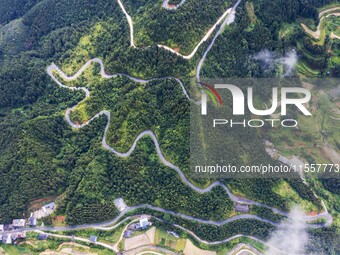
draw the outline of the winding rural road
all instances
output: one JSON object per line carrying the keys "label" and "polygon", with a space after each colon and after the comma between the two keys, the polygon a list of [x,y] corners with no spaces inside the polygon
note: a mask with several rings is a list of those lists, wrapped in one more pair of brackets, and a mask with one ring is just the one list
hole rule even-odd
{"label": "winding rural road", "polygon": [[202,57],[199,62],[196,69],[196,78],[199,83],[200,81],[200,72],[205,59],[208,53],[211,49],[215,42],[215,41],[219,35],[223,32],[225,26],[228,25],[229,25],[234,22],[235,17],[236,13],[236,9],[239,4],[240,4],[241,0],[238,0],[231,9],[227,9],[230,10],[228,17],[225,18],[222,24],[219,29],[216,33],[211,42],[208,46],[204,52]]}
{"label": "winding rural road", "polygon": [[[216,28],[231,12],[234,7],[227,9],[220,17],[217,21],[208,31],[198,44],[196,46],[192,52],[188,55],[183,55],[180,53],[169,47],[164,45],[158,44],[156,45],[160,48],[163,48],[183,58],[188,60],[192,58],[195,54],[200,46],[208,39]],[[125,15],[129,25],[130,29],[130,43],[131,47],[136,48],[137,48],[134,42],[134,30],[133,21],[131,17],[127,12],[121,0],[117,0],[120,7],[122,11]],[[164,8],[164,1],[162,5]],[[186,1],[181,1],[183,2],[182,4]],[[168,2],[167,0],[166,5]]]}
{"label": "winding rural road", "polygon": [[[201,188],[196,186],[189,181],[179,167],[166,160],[161,150],[155,134],[150,130],[145,130],[138,135],[130,148],[127,152],[119,152],[106,143],[106,138],[107,132],[111,121],[110,112],[106,110],[101,111],[94,116],[86,123],[79,125],[72,122],[69,115],[70,113],[78,104],[66,110],[65,117],[69,125],[78,129],[87,125],[100,116],[105,115],[108,119],[102,141],[103,147],[120,157],[129,157],[136,147],[139,140],[145,136],[150,137],[154,142],[160,161],[165,165],[171,168],[177,172],[182,181],[192,189],[201,194],[211,191],[214,187],[221,186],[227,193],[233,202],[250,205],[255,205],[271,209],[274,212],[288,217],[288,213],[259,202],[236,196],[231,192],[227,186],[219,181],[216,181],[206,188]],[[63,230],[72,230],[88,228],[97,228],[105,230],[106,226],[114,224],[127,213],[139,208],[148,208],[153,210],[171,214],[189,220],[191,220],[205,224],[220,226],[236,220],[245,219],[254,219],[274,225],[278,224],[269,220],[255,215],[246,214],[242,215],[238,215],[222,221],[214,221],[202,219],[179,213],[174,212],[161,208],[150,205],[143,204],[134,206],[127,208],[111,221],[97,224],[86,224],[82,225],[56,228],[52,227],[43,227],[38,230],[48,230],[52,231]],[[178,78],[168,77],[157,78],[146,80],[136,78],[126,74],[116,74],[110,75],[105,72],[104,65],[101,59],[95,58],[88,61],[72,76],[68,76],[57,66],[54,63],[47,67],[47,74],[60,86],[72,90],[81,90],[85,92],[85,97],[81,102],[90,96],[90,91],[84,87],[70,87],[63,84],[55,77],[54,72],[58,73],[63,80],[70,81],[77,79],[92,63],[98,63],[100,66],[100,75],[104,78],[109,79],[124,76],[138,83],[144,84],[154,80],[165,79],[174,79],[182,87],[183,93],[189,100],[191,100],[183,84]],[[239,0],[234,6],[226,11],[219,19],[198,44],[191,54],[184,56],[166,46],[158,45],[158,46],[166,49],[186,59],[192,58],[201,44],[208,39],[219,23],[223,22],[219,30],[215,35],[212,41],[204,53],[197,67],[198,81],[201,67],[207,54],[212,47],[217,37],[223,30],[224,26],[233,22],[235,14],[235,9],[242,0]],[[323,218],[327,222],[324,224],[310,224],[311,227],[318,227],[329,226],[332,222],[332,217],[327,211],[314,216],[306,216],[306,221],[311,221]],[[178,225],[173,225],[189,233],[202,243],[211,244],[218,244],[228,242],[233,239],[244,236],[245,235],[237,235],[220,241],[210,242],[201,239],[192,232]],[[117,0],[128,21],[130,27],[131,47],[135,47],[133,37],[133,23],[131,18],[126,11],[121,0]],[[246,236],[247,237],[265,244],[264,242],[254,237]]]}
{"label": "winding rural road", "polygon": [[[194,238],[200,242],[207,245],[217,245],[229,242],[233,240],[241,237],[245,237],[258,242],[266,246],[274,249],[280,251],[280,250],[265,242],[255,237],[239,234],[232,236],[222,240],[216,241],[209,241],[199,238],[195,233],[188,229],[179,225],[175,224],[173,226],[189,234]],[[40,233],[44,233],[54,237],[69,239],[72,239],[72,236],[68,235],[55,234],[49,232],[47,233],[43,231],[57,231],[72,230],[76,230],[79,228],[71,228],[73,229],[65,228],[43,227],[41,228],[34,228],[31,230]],[[115,244],[109,244],[101,242],[96,242],[96,244],[114,251],[118,253],[118,245],[121,240],[120,238]],[[153,218],[158,221],[164,222],[164,220],[150,215],[138,215],[134,216],[131,216],[124,219],[120,222],[114,226],[109,228],[110,230],[117,227],[127,220],[133,218],[140,216]],[[90,243],[89,239],[81,237],[74,237],[74,240]],[[98,229],[105,230],[107,229],[99,228]],[[128,224],[130,224],[136,220],[134,220]],[[91,225],[96,225],[95,223]]]}
{"label": "winding rural road", "polygon": [[[50,236],[59,238],[68,239],[72,239],[83,242],[87,243],[91,243],[89,239],[84,238],[80,237],[75,237],[63,235],[50,233],[46,233],[40,230],[35,230],[35,232],[49,235]],[[112,245],[101,242],[96,242],[96,245],[98,245],[108,249],[117,252],[114,249]]]}
{"label": "winding rural road", "polygon": [[324,10],[320,12],[318,18],[319,16],[319,19],[326,14],[328,14],[330,12],[334,12],[339,11],[340,13],[340,6],[335,6],[337,7],[332,7]]}
{"label": "winding rural road", "polygon": [[[202,239],[195,234],[195,233],[188,229],[179,225],[175,224],[173,226],[189,234],[194,238],[200,242],[207,245],[217,245],[230,242],[231,241],[238,238],[245,237],[258,242],[266,246],[274,249],[281,252],[279,249],[255,237],[246,235],[240,234],[235,235],[222,240],[216,241],[209,241]],[[51,236],[57,237],[60,238],[71,239],[72,237],[73,236],[48,233],[44,232],[44,230],[47,231],[68,230],[70,229],[52,228],[44,227],[46,228],[36,229],[33,231],[40,233],[45,233]],[[117,248],[119,243],[121,239],[116,242],[116,243],[112,245],[100,242],[96,242],[96,244],[114,251],[117,252]],[[129,219],[134,218],[132,216],[128,217],[117,224],[113,227],[109,228],[112,229],[117,227],[125,221]],[[82,241],[87,243],[91,242],[87,239],[80,237],[74,237],[75,240]],[[164,222],[164,220],[153,216],[151,215],[143,215],[143,217],[147,216],[148,217],[153,218],[158,221]],[[71,229],[74,230],[76,229]]]}
{"label": "winding rural road", "polygon": [[[340,10],[339,12],[340,7],[337,7],[333,8],[327,9],[319,13],[319,23],[317,27],[316,31],[314,31],[307,27],[305,24],[301,23],[301,25],[304,31],[308,34],[316,39],[320,39],[321,34],[322,32],[321,30],[322,28],[324,33],[324,26],[325,18],[329,17],[330,16],[340,16]],[[340,37],[334,34],[334,32],[331,32],[330,36],[331,38],[340,39]]]}
{"label": "winding rural road", "polygon": [[[122,220],[121,219],[128,213],[138,209],[149,209],[151,210],[169,214],[183,219],[194,221],[204,224],[216,226],[222,226],[231,222],[239,220],[248,219],[256,220],[270,224],[274,226],[278,226],[280,224],[255,215],[249,214],[242,214],[234,216],[224,220],[218,221],[208,220],[195,217],[191,216],[181,213],[173,212],[173,211],[147,204],[141,204],[129,207],[128,207],[113,219],[109,221],[105,222],[78,225],[61,227],[53,227],[47,226],[32,228],[29,230],[55,231],[63,231],[76,230],[87,229],[91,228],[103,230],[111,230],[116,228],[124,222],[135,217],[131,216],[127,217]],[[318,228],[328,226],[331,222],[328,218],[326,213],[320,215],[310,216],[306,216],[305,221],[313,221],[318,219],[322,216],[328,221],[324,224],[309,224],[309,227],[314,228]],[[22,230],[17,230],[13,231],[8,231],[5,233],[12,233],[17,232]],[[155,219],[162,220],[157,218]]]}
{"label": "winding rural road", "polygon": [[[268,208],[274,212],[288,217],[288,213],[282,211],[259,202],[236,196],[231,192],[227,186],[219,181],[216,181],[206,188],[201,188],[196,186],[188,180],[184,173],[183,173],[179,167],[166,160],[162,152],[155,134],[150,130],[145,130],[138,135],[130,148],[127,152],[120,152],[111,147],[106,141],[107,134],[111,120],[110,112],[106,110],[101,111],[84,124],[75,124],[70,118],[69,113],[78,105],[76,105],[66,110],[65,117],[69,125],[77,129],[84,127],[100,116],[105,115],[108,119],[102,140],[102,146],[113,153],[120,157],[129,157],[135,149],[139,140],[146,136],[150,137],[155,145],[157,153],[161,162],[165,165],[176,171],[184,183],[197,192],[202,194],[211,191],[214,187],[221,186],[227,193],[233,202],[250,205],[255,205]],[[84,87],[70,87],[63,84],[55,77],[53,72],[56,71],[64,80],[71,81],[76,79],[94,62],[99,63],[101,68],[100,73],[103,78],[115,78],[121,75],[125,76],[136,82],[143,83],[149,82],[156,79],[144,80],[136,78],[123,74],[117,74],[109,75],[105,73],[103,62],[99,59],[91,59],[80,68],[78,72],[72,76],[68,76],[64,73],[54,64],[50,65],[47,69],[47,72],[51,77],[59,86],[73,90],[83,90],[86,96],[81,102],[90,96],[90,91]],[[313,216],[305,216],[313,219],[325,218],[328,226],[332,221],[332,217],[326,212]],[[165,77],[159,79],[175,79],[182,87],[184,95],[189,99],[190,98],[182,82],[178,78]],[[253,215],[252,214],[253,219],[258,219]],[[308,218],[308,221],[312,220]]]}
{"label": "winding rural road", "polygon": [[123,240],[125,231],[128,229],[129,225],[135,222],[139,221],[139,219],[134,219],[136,220],[133,220],[126,225],[122,231],[120,236],[117,242],[113,245],[113,249],[118,252],[119,251],[119,247],[118,247],[120,242]]}

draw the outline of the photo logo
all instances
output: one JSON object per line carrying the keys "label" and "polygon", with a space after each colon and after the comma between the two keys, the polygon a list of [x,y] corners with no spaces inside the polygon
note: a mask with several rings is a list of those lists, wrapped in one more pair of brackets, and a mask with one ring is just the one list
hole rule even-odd
{"label": "photo logo", "polygon": [[[207,102],[207,94],[211,98],[215,106],[217,106],[217,102],[216,99],[217,98],[218,101],[220,105],[223,105],[223,103],[220,95],[216,90],[214,87],[209,84],[200,82],[197,83],[200,84],[203,92],[202,95],[202,107],[203,105],[203,99],[205,103],[204,105],[205,109],[205,113],[206,112]],[[216,96],[216,98],[214,97]]]}
{"label": "photo logo", "polygon": [[[280,102],[281,110],[281,115],[287,115],[287,105],[293,105],[301,111],[305,116],[310,116],[311,114],[303,104],[308,103],[311,98],[311,94],[309,90],[303,88],[297,87],[282,87],[280,90],[281,99],[279,102],[279,90],[276,86],[272,88],[272,106],[268,109],[262,110],[256,109],[254,105],[253,94],[253,88],[248,86],[247,91],[247,103],[249,111],[254,114],[259,116],[263,116],[270,115],[274,113],[278,107]],[[220,95],[216,89],[227,89],[231,92],[233,100],[233,115],[245,115],[245,96],[242,90],[238,87],[234,85],[230,84],[215,84],[214,86],[204,83],[199,82],[202,88],[203,92],[201,95],[201,114],[206,116],[207,112],[207,94],[211,98],[215,105],[217,105],[216,99],[214,95],[216,96],[221,106],[222,104],[222,100]],[[289,97],[289,95],[293,95],[296,97]]]}

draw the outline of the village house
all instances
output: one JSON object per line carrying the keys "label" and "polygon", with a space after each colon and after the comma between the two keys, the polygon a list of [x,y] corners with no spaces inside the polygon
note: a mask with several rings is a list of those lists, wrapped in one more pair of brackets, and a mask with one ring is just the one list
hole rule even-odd
{"label": "village house", "polygon": [[26,221],[25,219],[14,219],[13,221],[13,225],[14,229],[23,228],[25,227]]}
{"label": "village house", "polygon": [[145,218],[141,218],[139,222],[135,224],[135,230],[139,230],[140,231],[145,229],[152,225],[152,223],[148,221],[148,218],[144,217]]}
{"label": "village house", "polygon": [[56,208],[56,204],[53,202],[46,204],[43,206],[38,210],[33,212],[31,216],[32,217],[36,218],[37,220],[48,216],[51,215]]}
{"label": "village house", "polygon": [[38,240],[46,240],[48,236],[47,234],[41,233],[38,235]]}
{"label": "village house", "polygon": [[37,219],[34,217],[30,217],[28,221],[29,222],[29,226],[32,227],[36,227],[37,223]]}
{"label": "village house", "polygon": [[235,211],[237,212],[248,213],[250,210],[249,206],[244,204],[236,203],[235,206]]}
{"label": "village house", "polygon": [[177,232],[171,231],[167,231],[167,233],[175,237],[175,238],[179,238],[179,234],[175,233]]}
{"label": "village house", "polygon": [[52,202],[50,203],[45,205],[42,207],[46,209],[45,210],[51,209],[49,210],[54,210],[56,206],[54,202]]}
{"label": "village house", "polygon": [[124,211],[127,207],[126,203],[124,202],[123,198],[118,198],[114,200],[114,203],[116,207],[117,207],[120,212]]}
{"label": "village house", "polygon": [[16,240],[18,237],[18,233],[15,232],[15,233],[10,234],[12,241]]}
{"label": "village house", "polygon": [[92,235],[91,235],[89,239],[90,241],[90,242],[94,243],[97,242],[97,237]]}
{"label": "village house", "polygon": [[17,237],[18,239],[22,239],[26,238],[26,232],[19,232],[18,234],[17,232]]}
{"label": "village house", "polygon": [[26,238],[26,232],[16,232],[18,233],[14,233],[8,234],[0,235],[0,240],[5,244],[12,244],[12,242],[14,242],[19,239],[23,239]]}
{"label": "village house", "polygon": [[5,244],[12,244],[12,241],[11,234],[4,234],[2,237],[2,242]]}
{"label": "village house", "polygon": [[126,230],[124,233],[124,238],[130,238],[134,233],[134,231],[130,230]]}
{"label": "village house", "polygon": [[5,224],[4,227],[4,231],[8,231],[13,230],[13,224]]}

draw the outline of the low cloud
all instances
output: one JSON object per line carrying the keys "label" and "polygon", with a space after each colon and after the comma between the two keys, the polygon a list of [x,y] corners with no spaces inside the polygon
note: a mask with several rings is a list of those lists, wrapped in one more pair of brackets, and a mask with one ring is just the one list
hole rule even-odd
{"label": "low cloud", "polygon": [[270,51],[266,49],[261,51],[254,56],[254,59],[260,62],[261,62],[262,66],[265,70],[273,70],[276,66],[281,65],[283,66],[284,70],[283,76],[288,76],[292,75],[295,68],[295,66],[298,60],[298,57],[294,49],[288,52],[283,56],[279,56],[274,52]]}
{"label": "low cloud", "polygon": [[[310,239],[307,231],[308,225],[305,219],[305,214],[300,208],[296,206],[291,211],[287,219],[281,222],[276,231],[274,231],[271,237],[267,243],[269,247],[265,254],[266,255],[281,255],[285,254],[292,255],[297,255],[306,254],[312,255],[310,249],[307,254],[307,250]],[[321,253],[314,253],[319,255],[323,253]]]}
{"label": "low cloud", "polygon": [[298,59],[297,55],[295,51],[290,51],[283,57],[279,58],[279,62],[283,64],[285,66],[286,70],[284,76],[290,76],[293,72],[295,68],[296,62],[297,64]]}
{"label": "low cloud", "polygon": [[274,67],[275,59],[273,52],[270,52],[270,51],[266,49],[261,51],[254,56],[254,59],[259,61],[263,64],[270,68],[272,68]]}

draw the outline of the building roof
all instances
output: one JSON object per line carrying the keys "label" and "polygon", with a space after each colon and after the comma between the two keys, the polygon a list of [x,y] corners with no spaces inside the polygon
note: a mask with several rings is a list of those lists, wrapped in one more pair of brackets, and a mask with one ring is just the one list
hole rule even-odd
{"label": "building roof", "polygon": [[13,222],[13,226],[16,227],[24,227],[26,223],[26,220],[24,219],[14,219]]}
{"label": "building roof", "polygon": [[2,242],[6,244],[11,244],[12,242],[11,235],[10,234],[6,234],[2,236]]}
{"label": "building roof", "polygon": [[53,210],[54,209],[56,205],[55,206],[55,202],[50,202],[52,203],[45,204],[43,207],[52,209]]}
{"label": "building roof", "polygon": [[172,235],[177,238],[179,238],[179,234],[175,233],[177,232],[172,231],[168,231],[167,230],[168,234]]}
{"label": "building roof", "polygon": [[18,233],[15,232],[15,233],[10,234],[13,242],[15,240],[18,238]]}
{"label": "building roof", "polygon": [[37,219],[34,217],[30,217],[29,220],[29,225],[32,226],[36,226],[37,224]]}
{"label": "building roof", "polygon": [[13,228],[13,225],[11,224],[5,224],[4,227],[4,231],[7,231]]}
{"label": "building roof", "polygon": [[132,234],[133,236],[134,232],[129,230],[126,230],[124,233],[124,237],[127,238],[129,238]]}
{"label": "building roof", "polygon": [[89,239],[90,241],[94,243],[95,242],[97,242],[97,237],[92,235],[91,235]]}
{"label": "building roof", "polygon": [[48,236],[47,234],[41,233],[38,235],[38,240],[46,240]]}
{"label": "building roof", "polygon": [[236,203],[235,206],[235,210],[238,212],[249,212],[249,207],[248,205]]}
{"label": "building roof", "polygon": [[115,206],[120,210],[118,211],[124,211],[127,207],[126,203],[124,202],[123,198],[118,198],[114,200],[114,201]]}
{"label": "building roof", "polygon": [[17,238],[26,238],[26,232],[19,232],[17,236]]}
{"label": "building roof", "polygon": [[143,227],[141,228],[149,226],[149,223],[148,218],[145,217],[145,218],[140,219],[140,227]]}

